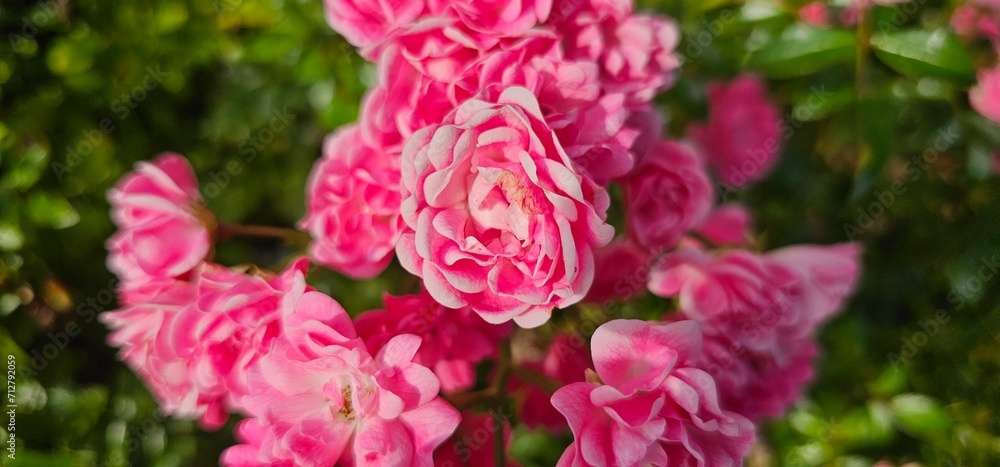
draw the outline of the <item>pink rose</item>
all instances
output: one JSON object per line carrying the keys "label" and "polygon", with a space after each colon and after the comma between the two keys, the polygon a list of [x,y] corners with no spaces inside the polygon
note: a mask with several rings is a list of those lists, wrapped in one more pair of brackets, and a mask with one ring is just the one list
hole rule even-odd
{"label": "pink rose", "polygon": [[426,75],[405,58],[398,47],[388,47],[379,61],[378,76],[378,84],[365,95],[359,120],[365,140],[375,147],[387,153],[397,155],[401,153],[403,145],[413,132],[428,125],[440,123],[455,107],[455,103],[449,98],[447,82],[436,80]]}
{"label": "pink rose", "polygon": [[[376,2],[361,0],[324,0],[327,20],[332,28],[345,38],[349,42],[357,47],[364,48],[381,41],[396,31],[407,26],[418,18],[426,9],[426,2],[421,0],[389,0]],[[370,60],[378,56],[369,56]]]}
{"label": "pink rose", "polygon": [[783,350],[784,354],[782,359],[746,351],[738,339],[734,340],[722,334],[706,332],[703,353],[698,366],[708,372],[715,379],[719,392],[721,406],[755,421],[765,417],[776,418],[783,416],[793,404],[801,398],[804,390],[815,374],[813,362],[818,351],[814,342],[808,338],[791,343]]}
{"label": "pink rose", "polygon": [[734,187],[740,187],[760,179],[769,173],[775,165],[780,148],[782,123],[778,109],[770,100],[766,93],[765,84],[755,76],[745,75],[724,85],[716,83],[709,86],[708,95],[710,110],[710,120],[704,125],[692,124],[688,130],[689,135],[697,142],[723,182]]}
{"label": "pink rose", "polygon": [[731,203],[716,207],[710,212],[696,229],[698,234],[716,245],[724,246],[728,245],[741,246],[747,245],[752,235],[752,215],[747,208],[740,204]]}
{"label": "pink rose", "polygon": [[[462,415],[462,419],[453,436],[438,448],[434,454],[434,466],[439,467],[462,467],[466,466],[487,467],[495,467],[494,454],[496,423],[492,410],[488,413],[478,413],[466,410]],[[511,435],[510,423],[506,421],[503,426],[505,444],[509,446]],[[508,454],[506,458],[508,467],[519,465]]]}
{"label": "pink rose", "polygon": [[840,310],[856,284],[859,272],[859,251],[853,243],[827,247],[809,246],[793,246],[762,255],[734,250],[711,256],[697,249],[682,249],[664,258],[650,275],[650,291],[663,297],[678,296],[682,313],[675,319],[696,319],[705,331],[705,350],[698,366],[712,373],[720,387],[724,408],[735,411],[753,420],[763,416],[778,417],[800,397],[802,388],[812,377],[811,363],[815,350],[811,339],[819,325]]}
{"label": "pink rose", "polygon": [[374,358],[355,333],[350,317],[334,300],[318,292],[308,292],[299,299],[294,312],[284,317],[285,335],[276,341],[274,347],[251,368],[249,379],[254,391],[241,400],[250,417],[241,424],[237,435],[245,444],[234,446],[223,453],[222,464],[231,466],[266,465],[326,466],[335,465],[398,465],[431,466],[433,450],[451,435],[460,421],[459,413],[438,396],[439,382],[430,370],[412,361],[420,345],[420,339],[412,334],[393,337]]}
{"label": "pink rose", "polygon": [[182,156],[171,153],[163,153],[150,162],[140,162],[107,193],[111,208],[111,217],[119,229],[108,241],[108,268],[121,279],[121,290],[126,291],[157,280],[168,283],[174,278],[184,275],[196,267],[209,253],[212,244],[210,228],[214,226],[214,218],[203,206],[196,179],[190,165]]}
{"label": "pink rose", "polygon": [[230,411],[237,408],[235,401],[247,392],[246,371],[280,332],[280,317],[290,309],[290,305],[306,288],[304,278],[307,262],[299,259],[280,275],[268,278],[248,275],[210,263],[204,263],[192,273],[191,281],[176,281],[143,287],[143,298],[120,310],[102,314],[101,319],[112,331],[108,338],[109,345],[121,348],[120,356],[144,381],[160,402],[165,413],[187,418],[199,418],[204,428],[215,429],[224,423]]}
{"label": "pink rose", "polygon": [[980,70],[977,75],[978,81],[977,85],[970,90],[969,95],[969,99],[972,106],[975,110],[987,118],[997,123],[1000,123],[1000,65],[992,69],[988,69]]}
{"label": "pink rose", "polygon": [[471,97],[489,100],[495,99],[500,90],[513,86],[525,87],[535,95],[545,120],[555,132],[564,149],[576,165],[590,175],[598,184],[605,185],[612,179],[622,176],[632,169],[634,156],[630,150],[641,131],[628,123],[632,113],[626,108],[624,94],[604,94],[601,89],[599,70],[595,63],[587,61],[568,61],[560,58],[558,53],[550,51],[543,55],[533,55],[521,49],[516,51],[494,53],[475,63],[460,80],[451,85],[451,94],[456,105]]}
{"label": "pink rose", "polygon": [[[537,372],[562,385],[584,381],[587,368],[591,367],[590,353],[585,341],[578,336],[562,333],[555,335],[545,354],[538,360],[527,360],[519,362],[521,366]],[[565,430],[568,426],[565,418],[553,406],[550,400],[550,395],[533,383],[524,381],[516,373],[511,376],[508,392],[519,392],[518,420],[529,428],[544,427],[550,430]]]}
{"label": "pink rose", "polygon": [[173,326],[175,320],[178,315],[195,307],[196,289],[192,283],[181,281],[174,281],[146,290],[145,302],[128,305],[121,309],[100,314],[100,320],[111,329],[108,339],[109,346],[120,348],[119,356],[143,381],[157,400],[163,413],[189,419],[199,419],[201,426],[211,430],[219,428],[228,418],[223,395],[200,393],[194,385],[186,360],[174,357],[165,336]]}
{"label": "pink rose", "polygon": [[365,341],[370,352],[375,354],[392,338],[401,334],[412,334],[422,338],[423,343],[414,358],[414,362],[432,369],[437,376],[445,393],[469,389],[475,382],[475,366],[484,359],[496,357],[499,343],[512,330],[509,325],[496,325],[485,322],[469,308],[449,309],[436,302],[425,290],[420,295],[409,295],[398,297],[384,295],[385,309],[364,312],[355,318],[355,325],[360,336]]}
{"label": "pink rose", "polygon": [[969,37],[978,38],[983,38],[993,43],[996,48],[1000,42],[1000,2],[985,0],[977,1],[973,0],[957,7],[952,15],[951,24],[958,34]]}
{"label": "pink rose", "polygon": [[711,376],[694,365],[701,352],[701,335],[697,323],[691,321],[657,324],[636,320],[613,320],[598,328],[591,341],[596,373],[601,383],[586,382],[572,383],[556,391],[552,398],[553,405],[566,416],[575,438],[559,460],[558,466],[655,465],[692,465],[705,466],[738,465],[749,450],[755,438],[753,423],[738,414],[720,409],[715,384]]}
{"label": "pink rose", "polygon": [[627,205],[626,220],[630,235],[638,244],[652,251],[660,251],[675,246],[682,236],[699,224],[709,211],[713,200],[713,192],[702,162],[692,148],[682,143],[670,141],[662,141],[645,156],[632,173],[622,181]]}
{"label": "pink rose", "polygon": [[829,9],[825,2],[821,1],[814,1],[809,3],[798,10],[798,17],[805,23],[817,27],[829,27],[831,22]]}
{"label": "pink rose", "polygon": [[281,332],[280,321],[283,315],[291,312],[293,303],[306,291],[305,276],[309,263],[304,259],[298,259],[279,275],[271,276],[264,274],[250,275],[207,262],[197,272],[193,280],[197,291],[196,306],[182,308],[173,320],[171,328],[157,339],[163,339],[166,345],[161,348],[159,357],[185,361],[194,385],[200,392],[224,397],[228,407],[235,407],[233,402],[248,392],[247,370]]}
{"label": "pink rose", "polygon": [[422,129],[411,137],[403,152],[403,216],[408,229],[397,246],[397,254],[403,267],[424,279],[425,287],[438,302],[450,308],[470,307],[490,323],[499,323],[514,319],[520,326],[531,327],[546,322],[553,307],[564,307],[580,301],[589,288],[594,275],[593,249],[611,241],[614,229],[604,222],[609,196],[587,176],[579,173],[545,122],[535,98],[525,88],[510,88],[502,93],[495,104],[473,98],[458,108],[443,124]]}
{"label": "pink rose", "polygon": [[649,270],[655,259],[648,251],[629,240],[619,239],[595,251],[595,276],[594,281],[584,300],[589,303],[604,304],[610,300],[618,300],[627,301],[645,293]]}
{"label": "pink rose", "polygon": [[567,58],[575,60],[587,59],[596,62],[601,68],[603,85],[607,92],[622,94],[628,107],[640,107],[652,101],[656,94],[670,87],[674,80],[674,72],[679,68],[681,60],[675,52],[680,40],[680,32],[673,20],[647,15],[620,15],[615,7],[595,9],[585,7],[559,29],[565,33],[563,43]]}
{"label": "pink rose", "polygon": [[371,278],[382,272],[392,259],[392,254],[404,226],[400,217],[399,172],[398,159],[371,146],[363,140],[357,126],[347,126],[328,136],[324,144],[324,155],[315,165],[309,178],[307,193],[307,215],[298,228],[310,231],[313,239],[310,249],[310,256],[319,263],[357,279]]}
{"label": "pink rose", "polygon": [[680,308],[689,317],[703,323],[712,323],[712,328],[726,335],[745,338],[744,346],[754,351],[780,354],[782,342],[796,340],[810,336],[815,328],[818,316],[797,307],[792,291],[801,279],[794,270],[765,256],[742,250],[726,250],[716,254],[693,248],[682,248],[663,258],[650,273],[649,289],[653,294],[664,297],[678,296]]}
{"label": "pink rose", "polygon": [[470,29],[480,32],[504,36],[518,35],[527,31],[536,25],[545,22],[549,15],[552,5],[552,0],[525,0],[521,1],[499,0],[470,0],[458,2],[447,2]]}

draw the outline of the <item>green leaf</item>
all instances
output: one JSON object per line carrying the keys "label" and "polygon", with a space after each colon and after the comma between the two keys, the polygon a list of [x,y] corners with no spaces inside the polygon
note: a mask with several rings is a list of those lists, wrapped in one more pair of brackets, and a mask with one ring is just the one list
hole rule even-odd
{"label": "green leaf", "polygon": [[45,163],[47,159],[47,150],[39,145],[31,145],[15,164],[11,168],[4,178],[3,183],[6,186],[18,190],[24,190],[29,188],[37,182],[45,168]]}
{"label": "green leaf", "polygon": [[952,425],[952,420],[936,401],[930,397],[922,394],[908,393],[893,398],[890,403],[893,412],[902,427],[913,434],[920,435],[940,434]]}
{"label": "green leaf", "polygon": [[892,33],[876,33],[871,39],[871,44],[877,57],[884,63],[898,72],[911,78],[936,77],[970,82],[974,80],[975,67],[966,50],[952,34],[944,30],[909,30]]}
{"label": "green leaf", "polygon": [[804,76],[838,63],[850,62],[855,57],[855,36],[845,31],[822,29],[801,25],[795,25],[784,31],[779,38],[772,41],[751,54],[748,60],[748,65],[771,77],[784,78]]}
{"label": "green leaf", "polygon": [[70,227],[79,222],[80,218],[78,213],[67,200],[59,196],[46,193],[35,193],[29,199],[27,205],[27,214],[32,221],[40,226],[58,229]]}

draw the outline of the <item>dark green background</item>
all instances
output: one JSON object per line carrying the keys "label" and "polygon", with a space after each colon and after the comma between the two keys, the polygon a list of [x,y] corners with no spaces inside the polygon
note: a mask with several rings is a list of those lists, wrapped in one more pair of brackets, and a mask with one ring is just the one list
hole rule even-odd
{"label": "dark green background", "polygon": [[[374,69],[323,23],[321,0],[192,0],[42,1],[5,0],[0,6],[3,44],[0,48],[0,348],[20,365],[17,417],[18,465],[212,465],[232,440],[230,428],[206,434],[189,422],[160,418],[150,395],[104,343],[106,331],[93,315],[114,308],[103,243],[112,231],[104,192],[135,162],[169,149],[191,159],[211,208],[226,222],[291,226],[302,216],[304,183],[325,133],[356,118],[362,92],[373,83]],[[966,93],[975,78],[974,68],[992,65],[996,58],[987,45],[959,40],[946,31],[953,4],[919,0],[896,9],[876,8],[867,27],[820,30],[795,26],[794,4],[642,1],[640,8],[670,13],[682,23],[685,64],[677,85],[659,100],[670,119],[668,132],[679,137],[689,121],[705,117],[704,85],[748,70],[764,75],[789,124],[783,159],[772,177],[744,192],[726,196],[749,203],[758,217],[759,244],[769,249],[795,243],[836,243],[852,237],[864,244],[864,278],[846,311],[822,332],[824,352],[816,385],[789,415],[762,428],[759,436],[766,446],[752,461],[785,465],[869,465],[878,460],[957,466],[1000,465],[1000,273],[981,266],[1000,260],[1000,184],[992,169],[1000,128],[969,110]],[[330,272],[315,271],[310,281],[356,312],[377,304],[382,290],[394,290],[402,274],[396,265],[385,277],[358,286]],[[216,259],[225,264],[279,265],[296,251],[275,242],[238,240],[220,244]],[[554,459],[563,447],[543,434],[517,432],[513,451],[524,460]],[[55,358],[39,358],[31,375],[32,357],[49,351]]]}

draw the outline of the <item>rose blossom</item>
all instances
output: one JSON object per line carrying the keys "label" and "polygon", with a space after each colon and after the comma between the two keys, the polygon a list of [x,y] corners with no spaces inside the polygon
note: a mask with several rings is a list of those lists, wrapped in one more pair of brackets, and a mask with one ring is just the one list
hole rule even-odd
{"label": "rose blossom", "polygon": [[697,233],[716,245],[746,245],[752,236],[752,215],[747,208],[740,204],[730,203],[713,208],[696,229]]}
{"label": "rose blossom", "polygon": [[653,465],[687,465],[710,466],[739,465],[755,439],[754,428],[750,421],[738,414],[720,409],[715,384],[711,376],[694,365],[701,352],[701,334],[695,321],[656,324],[637,320],[613,320],[599,327],[592,337],[591,345],[596,373],[602,383],[586,382],[572,383],[556,391],[552,397],[552,404],[566,416],[575,438],[559,460],[558,466]]}
{"label": "rose blossom", "polygon": [[356,334],[349,316],[333,299],[317,292],[308,292],[296,303],[294,312],[284,317],[285,336],[277,340],[272,350],[250,369],[249,380],[254,391],[240,401],[251,416],[241,424],[237,435],[244,443],[224,451],[222,464],[232,466],[266,465],[326,466],[333,465],[398,465],[431,466],[433,450],[452,434],[460,420],[459,413],[437,396],[440,383],[430,370],[412,361],[420,345],[420,338],[412,335],[400,335],[390,339],[374,358]]}
{"label": "rose blossom", "polygon": [[355,325],[360,336],[365,341],[370,352],[375,354],[394,336],[402,334],[413,334],[422,338],[423,343],[414,358],[414,362],[432,369],[440,381],[442,388],[445,392],[461,391],[470,388],[475,382],[475,367],[481,360],[496,357],[499,343],[511,330],[510,324],[495,325],[486,322],[469,308],[449,309],[436,302],[425,290],[418,295],[409,295],[398,297],[384,295],[384,309],[364,312],[355,318]]}
{"label": "rose blossom", "polygon": [[972,106],[975,110],[984,116],[997,123],[1000,123],[1000,65],[992,69],[988,69],[980,70],[977,75],[978,79],[978,84],[969,91],[969,99]]}
{"label": "rose blossom", "polygon": [[988,0],[972,0],[957,7],[952,15],[951,23],[956,32],[961,35],[971,37],[981,37],[993,43],[994,47],[1000,46],[1000,3]]}
{"label": "rose blossom", "polygon": [[770,355],[748,352],[740,346],[740,342],[719,333],[706,332],[703,354],[698,365],[714,377],[719,391],[721,406],[755,421],[764,417],[775,418],[783,416],[792,404],[800,399],[806,386],[815,377],[813,362],[818,351],[815,343],[809,338],[788,343],[783,349],[784,357],[780,360]]}
{"label": "rose blossom", "polygon": [[252,276],[211,263],[204,263],[193,272],[189,281],[177,280],[144,288],[144,298],[120,310],[102,314],[101,319],[112,331],[108,338],[109,345],[121,348],[120,356],[144,381],[160,402],[165,413],[191,418],[199,418],[204,427],[214,429],[224,423],[230,410],[236,409],[235,400],[247,391],[246,370],[280,332],[280,317],[305,289],[304,275],[308,262],[299,259],[277,277]]}
{"label": "rose blossom", "polygon": [[324,153],[311,172],[307,188],[307,215],[298,228],[310,231],[313,238],[309,253],[317,262],[357,279],[371,278],[382,272],[389,263],[403,227],[399,212],[400,207],[398,158],[381,152],[367,144],[357,126],[347,126],[328,136],[324,144]]}
{"label": "rose blossom", "polygon": [[545,120],[555,132],[564,149],[576,165],[599,184],[606,185],[608,181],[626,174],[633,166],[634,155],[630,150],[640,135],[640,129],[630,125],[629,119],[632,113],[625,105],[625,94],[602,93],[599,68],[594,62],[565,60],[554,50],[541,55],[535,55],[520,49],[515,51],[494,53],[473,64],[461,79],[451,84],[450,92],[456,106],[468,98],[475,97],[487,100],[496,99],[491,91],[513,86],[525,87],[535,95]]}
{"label": "rose blossom", "polygon": [[164,337],[171,328],[178,314],[195,307],[196,289],[192,283],[176,280],[149,288],[144,302],[132,304],[118,310],[101,314],[99,319],[112,330],[108,336],[108,345],[120,348],[119,358],[131,368],[143,381],[157,400],[163,413],[189,419],[199,419],[201,426],[207,429],[218,429],[228,418],[223,395],[201,393],[195,388],[186,360],[174,358]]}
{"label": "rose blossom", "polygon": [[803,387],[812,375],[811,361],[816,351],[811,339],[818,326],[839,310],[855,286],[859,271],[858,248],[851,243],[825,247],[804,245],[785,248],[761,255],[734,249],[714,256],[693,248],[685,248],[665,257],[650,275],[650,291],[663,297],[678,296],[682,313],[675,319],[695,319],[701,323],[705,334],[705,351],[698,365],[712,373],[719,385],[723,407],[755,420],[763,416],[778,417],[799,398]]}
{"label": "rose blossom", "polygon": [[[362,0],[325,0],[326,18],[331,27],[353,45],[364,48],[381,41],[395,31],[404,27],[416,20],[426,9],[426,2],[417,0],[388,0],[375,2]],[[367,58],[377,58],[373,56]]]}
{"label": "rose blossom", "polygon": [[552,0],[523,0],[519,1],[501,0],[468,0],[459,2],[442,2],[450,5],[465,24],[473,30],[493,34],[507,36],[520,34],[543,22],[548,18],[552,5]]}
{"label": "rose blossom", "polygon": [[723,182],[734,187],[740,187],[764,177],[775,165],[781,142],[781,122],[778,108],[770,101],[763,82],[754,76],[744,75],[726,84],[715,83],[710,85],[708,91],[710,118],[705,125],[692,124],[687,132],[697,142]]}
{"label": "rose blossom", "polygon": [[199,268],[194,278],[197,293],[196,306],[182,308],[173,320],[171,328],[161,337],[166,344],[160,351],[159,357],[185,361],[194,385],[200,392],[225,396],[228,406],[248,392],[246,374],[249,367],[281,332],[280,321],[282,315],[290,312],[294,303],[306,290],[305,277],[309,263],[304,259],[298,259],[279,275],[271,276],[265,273],[250,275],[214,264],[206,263]]}
{"label": "rose blossom", "polygon": [[583,59],[594,61],[601,67],[603,85],[608,92],[624,94],[628,106],[641,106],[650,102],[656,94],[668,88],[674,82],[674,73],[682,62],[675,52],[680,40],[680,30],[673,21],[649,15],[633,14],[623,14],[613,6],[597,5],[604,2],[595,2],[585,6],[558,27],[564,35],[563,43],[567,58],[576,60]]}
{"label": "rose blossom", "polygon": [[617,300],[626,301],[645,293],[648,273],[654,258],[647,250],[638,246],[632,241],[624,239],[618,239],[606,246],[599,249],[595,252],[595,279],[584,300],[589,303],[602,304],[610,300]]}
{"label": "rose blossom", "polygon": [[658,251],[675,246],[682,236],[701,222],[711,208],[713,196],[712,189],[701,160],[692,148],[682,143],[671,141],[662,141],[647,154],[631,174],[622,181],[627,204],[626,219],[630,235],[640,245],[650,250]]}
{"label": "rose blossom", "polygon": [[608,194],[585,175],[579,174],[544,120],[536,100],[525,88],[509,88],[498,97],[496,104],[472,98],[461,106],[442,124],[420,130],[411,137],[403,151],[403,216],[408,228],[396,248],[402,267],[424,279],[425,287],[438,302],[450,308],[470,307],[490,323],[499,323],[514,319],[520,326],[531,327],[545,323],[554,307],[564,307],[579,301],[588,291],[594,275],[593,249],[609,242],[615,231],[604,221],[609,202]]}
{"label": "rose blossom", "polygon": [[214,226],[214,220],[202,203],[194,173],[186,159],[174,153],[163,153],[150,162],[140,162],[107,193],[111,207],[111,217],[119,229],[108,241],[108,268],[120,278],[123,298],[127,298],[129,291],[145,284],[158,281],[168,283],[174,278],[188,273],[207,256],[211,248],[210,226]]}
{"label": "rose blossom", "polygon": [[828,5],[822,1],[813,1],[800,8],[798,11],[799,18],[805,23],[815,27],[830,27],[830,13]]}

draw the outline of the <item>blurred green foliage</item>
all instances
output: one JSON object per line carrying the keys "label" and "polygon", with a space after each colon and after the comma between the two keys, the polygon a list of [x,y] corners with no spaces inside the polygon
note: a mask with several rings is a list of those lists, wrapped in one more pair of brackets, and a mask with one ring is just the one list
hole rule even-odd
{"label": "blurred green foliage", "polygon": [[[18,360],[18,465],[214,465],[222,449],[233,443],[230,426],[212,434],[199,431],[193,423],[162,418],[145,388],[104,343],[105,330],[94,316],[115,307],[103,243],[112,231],[103,194],[126,169],[162,151],[179,151],[193,162],[210,207],[226,222],[291,226],[302,216],[304,182],[325,133],[356,118],[361,95],[373,80],[374,70],[324,24],[320,0],[4,1],[0,6],[4,46],[0,48],[0,349]],[[769,77],[771,91],[786,113],[784,158],[772,177],[744,192],[722,195],[748,203],[758,215],[759,244],[771,249],[793,243],[864,242],[865,280],[846,311],[821,334],[825,354],[809,396],[786,417],[763,426],[753,465],[870,465],[879,460],[953,466],[1000,465],[1000,185],[994,172],[1000,129],[968,109],[966,93],[978,67],[991,66],[997,57],[985,44],[963,42],[946,29],[953,3],[918,0],[893,8],[876,7],[861,27],[819,29],[798,24],[794,13],[803,1],[736,3],[726,0],[645,0],[639,8],[669,13],[681,23],[685,65],[674,88],[660,98],[673,136],[680,137],[688,122],[706,116],[705,85],[747,70]],[[331,272],[314,272],[312,282],[356,312],[379,303],[380,294],[408,280],[397,268],[379,280],[357,285]],[[296,252],[275,242],[226,241],[215,254],[222,264],[254,263],[275,268]],[[523,461],[553,463],[567,440],[518,430],[513,450]]]}

